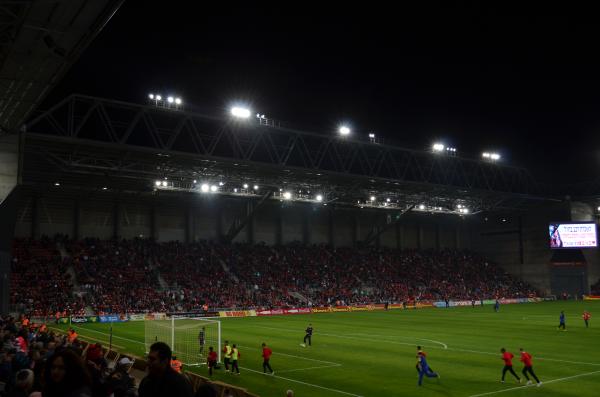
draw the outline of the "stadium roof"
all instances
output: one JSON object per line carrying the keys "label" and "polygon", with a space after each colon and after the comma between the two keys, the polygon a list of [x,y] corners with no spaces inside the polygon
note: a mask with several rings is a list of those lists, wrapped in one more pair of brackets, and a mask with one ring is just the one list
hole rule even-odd
{"label": "stadium roof", "polygon": [[0,5],[0,134],[15,132],[55,85],[118,9],[125,0],[70,0],[36,1],[3,1]]}
{"label": "stadium roof", "polygon": [[[263,119],[251,118],[242,122],[223,115],[207,115],[73,94],[27,124],[24,136],[25,149],[23,183],[52,185],[58,179],[63,186],[80,186],[96,189],[105,185],[116,191],[162,191],[200,193],[201,184],[215,185],[215,193],[257,198],[269,191],[273,193],[273,198],[282,199],[285,192],[290,192],[296,201],[315,201],[316,195],[323,195],[323,203],[387,209],[403,209],[414,205],[417,210],[458,213],[457,208],[468,208],[469,213],[503,209],[513,210],[539,204],[540,200],[546,201],[531,174],[525,169],[508,165],[408,149],[337,136],[284,128]],[[243,184],[260,186],[258,190],[242,189]],[[155,186],[156,180],[165,181],[165,185]]]}

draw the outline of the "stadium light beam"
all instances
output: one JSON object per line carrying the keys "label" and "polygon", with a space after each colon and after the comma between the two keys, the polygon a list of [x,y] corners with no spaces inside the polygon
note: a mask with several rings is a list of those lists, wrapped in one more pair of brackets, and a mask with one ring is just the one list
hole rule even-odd
{"label": "stadium light beam", "polygon": [[345,126],[340,126],[339,130],[340,135],[345,136],[349,135],[351,131],[349,127]]}

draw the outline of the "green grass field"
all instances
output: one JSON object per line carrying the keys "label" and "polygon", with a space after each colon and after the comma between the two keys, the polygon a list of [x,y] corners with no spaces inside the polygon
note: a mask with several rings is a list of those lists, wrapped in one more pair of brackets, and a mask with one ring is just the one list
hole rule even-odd
{"label": "green grass field", "polygon": [[[385,312],[363,312],[222,319],[222,337],[241,346],[240,377],[217,371],[214,379],[240,386],[263,397],[282,397],[287,389],[293,389],[298,397],[343,396],[516,396],[600,396],[600,302],[583,302],[579,301],[505,305],[495,314],[491,306],[442,309],[392,310]],[[503,346],[517,356],[513,362],[519,375],[523,365],[518,361],[518,348],[523,347],[533,355],[534,370],[543,383],[541,388],[519,385],[508,374],[504,385],[499,382],[503,365],[499,351]],[[142,356],[144,352],[144,322],[113,324],[113,343],[116,349]],[[431,367],[441,375],[441,379],[425,379],[422,387],[418,387],[415,366],[415,354],[418,343],[424,347]],[[88,324],[76,327],[79,335],[108,343],[109,324]],[[273,377],[263,375],[260,345],[264,340],[274,351],[271,364],[276,373]],[[312,348],[300,347],[305,328],[310,321],[315,329]],[[559,310],[565,310],[567,317],[567,332],[557,331]],[[581,318],[584,308],[592,312],[591,327],[586,329]],[[207,375],[206,366],[190,370]]]}

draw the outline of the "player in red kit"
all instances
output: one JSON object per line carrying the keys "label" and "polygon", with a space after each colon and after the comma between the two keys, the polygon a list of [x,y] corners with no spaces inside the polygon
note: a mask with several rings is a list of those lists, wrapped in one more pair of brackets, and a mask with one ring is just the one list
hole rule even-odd
{"label": "player in red kit", "polygon": [[524,365],[524,367],[522,371],[523,374],[527,380],[527,385],[531,384],[532,383],[530,379],[529,378],[528,374],[532,375],[536,382],[538,387],[542,385],[542,383],[537,377],[533,371],[532,364],[532,356],[528,353],[523,350],[523,348],[520,348],[521,357],[520,360]]}
{"label": "player in red kit", "polygon": [[591,315],[587,310],[583,313],[582,317],[585,323],[586,328],[590,327],[589,326],[589,321],[591,317]]}
{"label": "player in red kit", "polygon": [[501,348],[502,358],[501,358],[504,362],[504,368],[503,368],[501,381],[503,384],[505,380],[505,376],[506,372],[510,372],[517,380],[520,384],[521,380],[520,377],[515,373],[513,369],[512,360],[514,357],[513,353],[507,352],[505,348]]}
{"label": "player in red kit", "polygon": [[274,372],[271,367],[269,361],[272,354],[272,350],[268,347],[267,347],[266,343],[262,343],[262,347],[263,367],[263,372],[266,373],[267,369],[268,369],[271,375],[274,375]]}
{"label": "player in red kit", "polygon": [[213,372],[213,368],[216,368],[218,358],[218,354],[214,351],[213,346],[209,347],[209,352],[207,356],[207,360],[209,371],[209,376],[212,376]]}

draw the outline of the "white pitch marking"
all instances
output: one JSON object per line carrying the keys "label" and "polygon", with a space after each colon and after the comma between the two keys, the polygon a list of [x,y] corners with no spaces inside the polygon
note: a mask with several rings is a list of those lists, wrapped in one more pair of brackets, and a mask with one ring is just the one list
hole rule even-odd
{"label": "white pitch marking", "polygon": [[[138,341],[130,339],[123,337],[118,336],[113,334],[113,338],[116,338],[128,341],[134,343],[145,345],[145,343],[143,342]],[[75,327],[73,328],[78,328],[81,330],[92,332],[103,335],[108,336],[110,336],[110,334],[94,330],[86,328],[80,327]]]}
{"label": "white pitch marking", "polygon": [[[274,355],[281,355],[296,358],[312,361],[324,363],[332,365],[340,365],[342,364],[338,363],[322,360],[315,359],[306,357],[289,354],[277,352],[273,352]],[[238,345],[241,347],[248,349],[260,350],[261,349],[257,348],[246,346]]]}
{"label": "white pitch marking", "polygon": [[[277,378],[288,381],[313,387],[334,392],[355,397],[362,397],[362,396],[355,394],[335,389],[322,386],[301,381],[289,378],[283,377],[277,375],[273,375],[272,377]],[[262,372],[248,368],[243,367],[239,367],[241,368],[254,373],[263,374],[263,372]],[[270,375],[264,375],[267,376],[272,376]]]}
{"label": "white pitch marking", "polygon": [[[595,371],[587,373],[551,380],[542,382],[542,387],[545,385],[562,381],[591,375],[595,374],[600,373],[600,371]],[[519,386],[501,390],[490,392],[479,394],[468,396],[471,397],[478,397],[496,394],[502,393],[527,387],[527,385],[522,385],[524,386]],[[532,385],[528,387],[536,386]]]}
{"label": "white pitch marking", "polygon": [[[558,359],[537,356],[536,359],[541,360],[559,362],[572,364],[585,365],[600,366],[600,363],[596,363],[582,362]],[[500,354],[489,352],[449,347],[446,350],[453,351],[466,352],[479,354],[492,355],[496,356]],[[332,337],[356,340],[365,341],[365,339],[361,338],[352,337],[341,335],[322,333],[319,332],[317,335],[332,336]],[[253,327],[266,328],[275,330],[293,332],[297,332],[297,330],[293,330],[289,329],[259,326],[254,325]],[[405,345],[414,346],[414,343],[409,343],[390,341],[385,340],[386,343],[401,345]],[[370,339],[369,341],[376,342],[381,342],[381,340]],[[436,346],[431,346],[434,348]]]}
{"label": "white pitch marking", "polygon": [[342,364],[333,364],[335,365],[316,366],[314,367],[302,368],[287,370],[280,370],[276,372],[278,373],[285,373],[310,370],[316,369],[320,369],[333,368],[342,366]]}
{"label": "white pitch marking", "polygon": [[404,337],[385,335],[366,334],[364,333],[350,333],[346,335],[351,335],[364,336],[371,337],[392,338],[401,338],[406,339],[421,340],[426,341],[437,344],[442,345],[444,349],[448,348],[446,344],[442,342],[434,340],[422,338]]}

